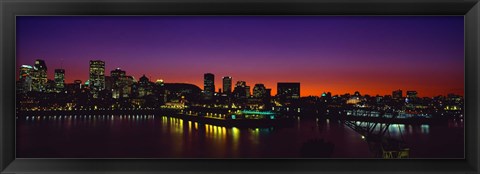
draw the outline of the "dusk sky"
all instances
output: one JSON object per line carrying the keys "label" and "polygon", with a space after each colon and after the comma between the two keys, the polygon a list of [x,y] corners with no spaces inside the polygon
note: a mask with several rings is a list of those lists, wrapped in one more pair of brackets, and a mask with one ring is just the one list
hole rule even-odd
{"label": "dusk sky", "polygon": [[203,89],[203,74],[208,72],[215,74],[215,88],[221,88],[222,76],[232,76],[234,85],[239,80],[246,81],[251,88],[257,83],[263,83],[268,88],[272,88],[272,95],[276,94],[276,82],[301,82],[301,96],[318,95],[324,92],[331,92],[335,94],[353,93],[359,90],[361,94],[380,95],[390,94],[394,90],[416,90],[420,97],[443,95],[453,93],[464,95],[464,16],[459,16],[214,16],[71,16],[67,17],[53,16],[17,16],[17,76],[19,67],[24,64],[33,65],[36,58],[45,60],[48,68],[48,78],[53,79],[54,68],[65,68],[67,84],[77,79],[87,81],[89,72],[89,60],[102,60],[106,62],[106,75],[110,75],[110,71],[118,67],[138,80],[144,73],[152,81],[162,79],[167,83],[192,83]]}

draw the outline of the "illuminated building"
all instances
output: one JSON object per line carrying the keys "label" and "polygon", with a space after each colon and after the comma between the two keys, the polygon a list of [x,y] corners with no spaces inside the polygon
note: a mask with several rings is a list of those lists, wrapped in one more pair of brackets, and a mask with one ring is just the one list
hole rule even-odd
{"label": "illuminated building", "polygon": [[392,98],[395,99],[401,99],[403,97],[403,93],[402,90],[398,89],[400,90],[396,90],[392,92]]}
{"label": "illuminated building", "polygon": [[123,91],[126,85],[127,85],[126,72],[120,69],[121,68],[116,68],[116,69],[111,71],[110,73],[110,77],[111,75],[113,81],[112,88],[112,98],[116,98],[117,99],[124,96],[123,93],[124,93]]}
{"label": "illuminated building", "polygon": [[35,62],[33,69],[32,76],[32,90],[35,91],[44,92],[46,91],[47,77],[47,67],[45,61],[38,59]]}
{"label": "illuminated building", "polygon": [[22,65],[20,68],[20,75],[19,79],[20,83],[19,86],[21,91],[22,90],[24,92],[31,91],[32,89],[32,75],[33,67],[28,65]]}
{"label": "illuminated building", "polygon": [[151,94],[152,92],[151,93],[150,83],[149,79],[144,75],[139,79],[138,93],[138,97],[141,97],[146,96]]}
{"label": "illuminated building", "polygon": [[288,99],[299,99],[300,97],[300,83],[296,82],[281,82],[277,83],[277,96]]}
{"label": "illuminated building", "polygon": [[90,76],[89,81],[90,88],[92,92],[95,95],[92,97],[97,98],[98,96],[98,92],[104,90],[105,88],[105,62],[100,60],[92,60],[90,61],[89,78]]}
{"label": "illuminated building", "polygon": [[361,102],[362,101],[359,96],[354,96],[356,95],[353,96],[346,101],[347,104],[350,104],[355,105]]}
{"label": "illuminated building", "polygon": [[123,95],[121,95],[125,98],[132,97],[133,94],[136,93],[136,88],[138,88],[134,85],[136,81],[133,76],[126,76],[126,82],[124,86],[123,87],[123,91],[122,89]]}
{"label": "illuminated building", "polygon": [[227,94],[231,94],[232,92],[232,77],[228,76],[224,76],[226,77],[223,77],[223,92]]}
{"label": "illuminated building", "polygon": [[264,85],[265,84],[255,84],[254,88],[253,89],[253,97],[256,98],[263,98],[267,97],[267,90]]}
{"label": "illuminated building", "polygon": [[20,68],[20,75],[19,80],[25,80],[25,78],[31,76],[32,70],[33,70],[32,66],[28,65],[22,65]]}
{"label": "illuminated building", "polygon": [[209,73],[205,73],[207,74],[204,74],[204,91],[205,99],[209,100],[212,99],[215,91],[214,78],[214,74]]}
{"label": "illuminated building", "polygon": [[54,73],[54,77],[56,92],[60,92],[64,90],[65,84],[65,70],[63,69],[55,69]]}

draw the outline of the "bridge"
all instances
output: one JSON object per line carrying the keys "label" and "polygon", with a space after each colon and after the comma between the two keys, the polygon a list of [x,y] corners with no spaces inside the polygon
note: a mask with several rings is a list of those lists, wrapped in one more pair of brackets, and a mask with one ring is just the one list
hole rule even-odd
{"label": "bridge", "polygon": [[[389,129],[392,125],[392,121],[378,122],[362,122],[355,120],[343,120],[344,124],[354,130],[361,135],[363,139],[367,142],[370,150],[374,155],[375,157],[382,158],[408,158],[410,149],[409,148],[403,139],[395,138],[390,136]],[[365,110],[360,113],[362,113],[361,117],[368,119],[376,120],[380,119],[385,120],[393,120],[397,119],[398,114],[388,113],[380,111]]]}

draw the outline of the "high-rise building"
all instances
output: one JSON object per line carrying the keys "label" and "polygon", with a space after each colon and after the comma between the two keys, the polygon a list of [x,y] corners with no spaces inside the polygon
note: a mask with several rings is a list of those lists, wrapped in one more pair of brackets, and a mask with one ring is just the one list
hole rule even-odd
{"label": "high-rise building", "polygon": [[402,90],[398,89],[400,90],[396,90],[392,92],[392,98],[395,99],[401,99],[403,97],[403,93]]}
{"label": "high-rise building", "polygon": [[89,85],[91,90],[94,95],[93,97],[96,98],[98,97],[98,92],[104,90],[105,88],[105,62],[100,60],[91,60],[90,62]]}
{"label": "high-rise building", "polygon": [[60,92],[64,90],[65,84],[65,70],[63,69],[55,69],[54,72],[54,76],[55,86],[56,92]]}
{"label": "high-rise building", "polygon": [[152,93],[151,87],[150,83],[151,83],[149,79],[144,75],[139,79],[138,86],[138,97],[141,97],[149,95]]}
{"label": "high-rise building", "polygon": [[231,94],[232,92],[232,77],[228,76],[224,76],[226,77],[223,77],[223,93],[227,94]]}
{"label": "high-rise building", "polygon": [[209,73],[205,73],[207,74],[204,74],[204,91],[205,99],[209,100],[212,99],[215,91],[214,78],[214,74]]}
{"label": "high-rise building", "polygon": [[300,83],[296,82],[280,82],[278,83],[277,84],[277,96],[286,98],[287,99],[299,99],[300,97]]}
{"label": "high-rise building", "polygon": [[32,70],[33,70],[32,66],[28,65],[22,65],[20,68],[19,80],[23,80],[27,77],[31,76]]}
{"label": "high-rise building", "polygon": [[116,69],[111,71],[110,74],[111,77],[113,78],[117,78],[117,79],[121,77],[125,77],[126,75],[126,71],[121,70],[120,68],[116,68]]}
{"label": "high-rise building", "polygon": [[124,93],[123,91],[125,87],[126,83],[127,85],[126,71],[121,70],[120,68],[116,68],[110,72],[110,76],[112,79],[112,98],[116,98],[117,99],[124,96],[123,93]]}
{"label": "high-rise building", "polygon": [[20,74],[19,79],[20,83],[18,87],[21,91],[25,92],[33,90],[32,89],[32,77],[33,67],[29,65],[22,65],[20,68]]}
{"label": "high-rise building", "polygon": [[45,92],[46,91],[47,79],[47,67],[45,61],[40,59],[37,59],[33,67],[32,78],[32,90],[41,92]]}
{"label": "high-rise building", "polygon": [[263,98],[267,97],[267,90],[264,85],[265,84],[255,84],[254,88],[253,89],[253,97],[256,98]]}

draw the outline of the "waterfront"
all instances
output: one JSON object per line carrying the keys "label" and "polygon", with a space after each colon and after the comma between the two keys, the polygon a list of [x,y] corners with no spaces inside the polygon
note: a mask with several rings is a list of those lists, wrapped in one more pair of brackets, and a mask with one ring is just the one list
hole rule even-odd
{"label": "waterfront", "polygon": [[[17,122],[17,158],[301,158],[300,150],[304,142],[315,139],[322,139],[333,144],[332,158],[372,158],[373,154],[369,150],[367,143],[358,133],[339,122],[327,119],[317,119],[313,117],[307,117],[296,120],[294,126],[286,127],[258,128],[247,128],[225,127],[197,123],[172,117],[153,115],[59,115],[53,116],[18,117]],[[414,125],[392,124],[389,129],[389,134],[395,137],[402,137],[410,147],[410,158],[463,158],[464,144],[463,121],[458,120],[447,125]]]}

